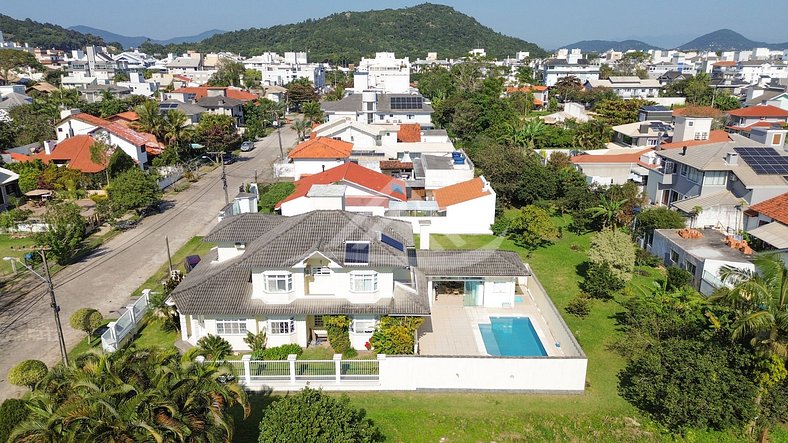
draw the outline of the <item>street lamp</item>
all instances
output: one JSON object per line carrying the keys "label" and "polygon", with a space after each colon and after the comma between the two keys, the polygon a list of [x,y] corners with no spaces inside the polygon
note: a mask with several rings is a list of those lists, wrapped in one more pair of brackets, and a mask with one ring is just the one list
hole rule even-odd
{"label": "street lamp", "polygon": [[46,276],[43,276],[34,270],[32,267],[15,257],[3,257],[4,261],[16,262],[22,265],[47,284],[49,294],[51,300],[50,305],[53,310],[58,336],[60,351],[63,364],[67,366],[68,364],[68,357],[66,348],[59,314],[60,308],[57,303],[54,291],[54,288],[49,270],[45,251],[39,250],[38,251],[42,258]]}

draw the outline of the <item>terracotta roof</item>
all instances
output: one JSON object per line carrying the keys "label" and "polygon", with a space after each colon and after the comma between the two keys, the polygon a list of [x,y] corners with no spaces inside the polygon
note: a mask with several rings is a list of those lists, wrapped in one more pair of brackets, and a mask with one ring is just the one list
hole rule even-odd
{"label": "terracotta roof", "polygon": [[350,162],[325,171],[320,173],[304,177],[294,183],[296,187],[293,193],[275,205],[277,209],[284,203],[307,195],[313,185],[326,184],[332,184],[340,182],[349,182],[400,201],[407,201],[405,193],[406,185],[403,180],[397,179]]}
{"label": "terracotta roof", "polygon": [[133,111],[125,111],[127,112],[122,112],[109,117],[108,120],[112,121],[121,120],[130,121],[128,122],[140,120],[137,113]]}
{"label": "terracotta roof", "polygon": [[24,162],[33,161],[37,158],[29,155],[11,152],[9,154],[12,160],[16,161],[17,162]]}
{"label": "terracotta roof", "polygon": [[753,128],[758,127],[764,127],[769,128],[782,129],[782,125],[780,123],[764,121],[760,121],[746,126],[742,126],[732,125],[726,127],[736,131],[746,132],[750,132]]}
{"label": "terracotta roof", "polygon": [[416,143],[421,142],[421,129],[420,124],[416,123],[412,124],[401,124],[399,129],[397,133],[397,141],[404,143]]}
{"label": "terracotta roof", "polygon": [[118,122],[113,122],[85,113],[80,113],[63,119],[64,121],[70,118],[76,119],[104,129],[109,132],[139,147],[143,146],[149,143],[149,140],[144,136],[138,132]]}
{"label": "terracotta roof", "polygon": [[788,111],[782,109],[778,107],[770,105],[757,105],[759,106],[754,106],[728,111],[730,115],[738,117],[788,117]]}
{"label": "terracotta roof", "polygon": [[749,209],[771,218],[781,223],[788,225],[788,192],[761,202],[751,206]]}
{"label": "terracotta roof", "polygon": [[523,87],[510,86],[506,88],[506,93],[522,92],[524,93],[537,91],[535,92],[541,92],[547,90],[547,86],[539,85],[533,85],[531,86],[521,86]]}
{"label": "terracotta roof", "polygon": [[102,171],[107,167],[107,163],[100,164],[95,163],[91,160],[90,147],[95,142],[94,138],[88,135],[76,135],[57,144],[50,155],[42,153],[36,154],[35,157],[49,161],[63,161],[67,162],[67,166],[85,173],[94,173]]}
{"label": "terracotta roof", "polygon": [[305,159],[324,158],[328,159],[335,158],[349,158],[354,144],[326,137],[317,137],[301,143],[291,150],[287,157],[294,159]]}
{"label": "terracotta roof", "polygon": [[173,93],[191,93],[195,94],[195,100],[199,100],[208,95],[208,90],[211,89],[217,90],[218,89],[225,89],[225,97],[246,101],[255,100],[260,96],[240,89],[233,88],[209,87],[202,86],[200,87],[184,87],[173,90]]}
{"label": "terracotta roof", "polygon": [[638,163],[642,154],[652,150],[651,147],[643,150],[639,150],[631,153],[615,154],[601,154],[597,155],[585,154],[572,157],[572,162],[577,164],[602,163]]}
{"label": "terracotta roof", "polygon": [[433,191],[433,195],[440,209],[445,209],[449,206],[468,201],[488,195],[490,195],[490,191],[485,186],[486,182],[481,176],[476,178],[463,182],[437,189]]}
{"label": "terracotta roof", "polygon": [[729,67],[736,66],[738,62],[734,61],[719,61],[714,63],[713,62],[713,66],[722,66]]}
{"label": "terracotta roof", "polygon": [[413,170],[413,162],[403,162],[396,160],[384,160],[379,162],[380,170]]}
{"label": "terracotta roof", "polygon": [[713,143],[728,142],[730,138],[727,132],[723,130],[712,130],[709,134],[709,139],[705,140],[692,140],[664,143],[660,144],[660,149],[665,149],[680,148],[685,146],[689,147]]}

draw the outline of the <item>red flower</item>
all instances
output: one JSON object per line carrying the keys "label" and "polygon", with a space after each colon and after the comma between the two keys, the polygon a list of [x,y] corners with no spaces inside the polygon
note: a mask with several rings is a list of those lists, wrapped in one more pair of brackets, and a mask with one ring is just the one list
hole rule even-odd
{"label": "red flower", "polygon": [[368,340],[364,345],[367,350],[370,350],[372,347],[371,343]]}

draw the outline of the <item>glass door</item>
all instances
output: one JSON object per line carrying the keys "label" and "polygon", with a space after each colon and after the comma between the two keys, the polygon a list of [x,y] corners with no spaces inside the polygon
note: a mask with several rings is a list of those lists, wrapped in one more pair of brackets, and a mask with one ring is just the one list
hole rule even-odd
{"label": "glass door", "polygon": [[479,306],[483,305],[483,286],[482,281],[474,280],[470,280],[464,282],[464,297],[463,302],[464,306]]}

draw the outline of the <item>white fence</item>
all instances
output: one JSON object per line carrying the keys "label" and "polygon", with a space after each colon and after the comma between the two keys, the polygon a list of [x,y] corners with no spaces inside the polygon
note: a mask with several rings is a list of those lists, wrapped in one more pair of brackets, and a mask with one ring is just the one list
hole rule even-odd
{"label": "white fence", "polygon": [[330,390],[385,390],[396,391],[419,390],[501,390],[533,392],[580,393],[584,391],[587,362],[585,358],[536,357],[530,358],[498,357],[468,357],[380,356],[375,360],[343,360],[341,355],[335,355],[333,360],[297,360],[294,354],[284,361],[258,361],[246,356],[240,361],[227,361],[234,375],[239,382],[251,390],[263,389],[296,390],[308,385]]}
{"label": "white fence", "polygon": [[149,302],[150,290],[145,289],[143,293],[132,305],[128,306],[126,311],[116,321],[108,323],[108,328],[102,335],[101,339],[102,343],[102,347],[105,352],[114,352],[123,346],[133,335],[138,329],[142,320],[150,305]]}
{"label": "white fence", "polygon": [[294,164],[286,162],[279,161],[274,163],[273,166],[274,177],[279,177],[277,178],[286,177],[295,177],[295,168]]}
{"label": "white fence", "polygon": [[160,189],[164,189],[174,183],[182,177],[184,173],[183,167],[179,166],[165,166],[157,168],[157,172],[159,176],[158,182]]}

